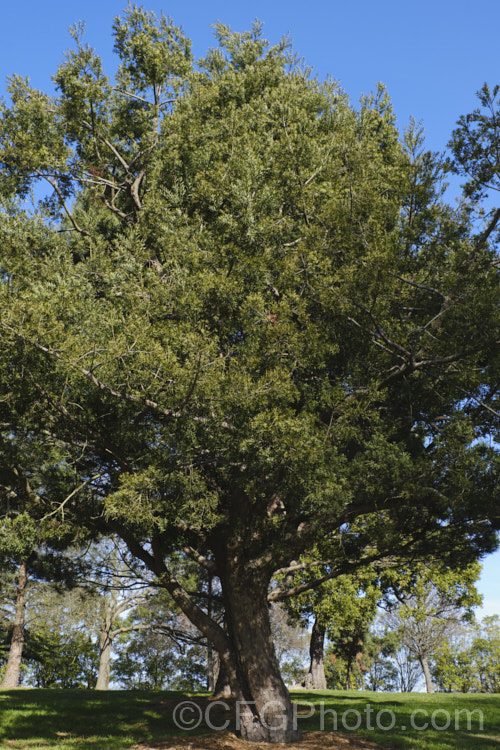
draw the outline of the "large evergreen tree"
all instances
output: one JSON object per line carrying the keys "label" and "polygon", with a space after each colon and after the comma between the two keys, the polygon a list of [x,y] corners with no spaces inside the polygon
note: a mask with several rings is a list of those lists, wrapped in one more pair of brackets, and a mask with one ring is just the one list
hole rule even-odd
{"label": "large evergreen tree", "polygon": [[[56,73],[57,97],[49,97],[14,77],[0,120],[0,163],[5,204],[0,231],[3,371],[7,400],[22,411],[28,399],[36,439],[57,440],[79,480],[52,488],[50,512],[102,532],[118,534],[217,650],[236,698],[248,707],[240,722],[244,738],[288,742],[296,736],[288,693],[281,678],[272,645],[268,604],[299,591],[290,578],[301,564],[318,572],[308,587],[371,562],[436,553],[465,561],[493,548],[499,516],[495,450],[483,442],[494,421],[498,386],[499,298],[494,248],[496,213],[483,231],[475,234],[468,203],[454,210],[442,203],[440,159],[424,151],[415,127],[400,139],[387,95],[382,88],[355,108],[333,82],[317,82],[292,58],[287,42],[269,47],[257,27],[243,35],[217,25],[217,47],[193,67],[188,41],[167,17],[159,19],[134,6],[114,23],[115,47],[120,63],[114,82],[104,75],[100,60],[74,30],[76,46]],[[180,583],[166,561],[174,550],[192,558],[219,580],[226,625],[222,628]],[[15,206],[43,178],[51,192],[33,217]],[[321,560],[300,559],[313,549],[321,549]]]}

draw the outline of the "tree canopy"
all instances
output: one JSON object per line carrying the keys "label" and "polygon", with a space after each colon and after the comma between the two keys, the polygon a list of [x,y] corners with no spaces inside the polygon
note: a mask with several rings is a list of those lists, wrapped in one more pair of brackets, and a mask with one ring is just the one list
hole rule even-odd
{"label": "tree canopy", "polygon": [[[499,520],[496,446],[485,439],[498,428],[499,294],[495,247],[499,214],[491,214],[478,232],[474,226],[475,194],[454,208],[443,202],[444,161],[425,150],[417,125],[399,135],[387,92],[381,87],[355,107],[335,82],[319,82],[295,59],[286,39],[273,47],[263,39],[259,23],[242,35],[219,23],[215,32],[217,46],[195,63],[183,31],[168,20],[131,5],[113,26],[119,65],[114,80],[105,76],[99,56],[82,42],[81,29],[73,29],[75,45],[55,74],[56,97],[30,88],[29,82],[14,76],[0,114],[0,162],[3,209],[0,231],[3,440],[18,446],[18,424],[25,424],[40,453],[58,447],[52,479],[43,482],[44,515],[100,533],[117,533],[217,649],[237,698],[249,706],[241,724],[243,737],[285,742],[295,737],[288,695],[280,677],[270,637],[268,602],[298,592],[289,576],[302,565],[318,571],[308,587],[370,563],[384,567],[399,559],[431,556],[464,563],[495,547]],[[178,582],[168,559],[181,551],[219,579],[226,616],[224,628]],[[21,202],[42,179],[50,189],[31,213]],[[461,147],[461,168],[475,156]],[[484,127],[490,133],[495,118],[485,114]]]}

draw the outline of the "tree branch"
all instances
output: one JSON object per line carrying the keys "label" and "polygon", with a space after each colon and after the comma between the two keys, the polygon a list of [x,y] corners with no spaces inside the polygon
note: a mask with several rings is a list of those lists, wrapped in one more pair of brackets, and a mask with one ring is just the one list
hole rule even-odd
{"label": "tree branch", "polygon": [[162,557],[157,556],[161,553],[153,554],[147,552],[132,534],[119,524],[114,524],[115,530],[123,540],[132,554],[142,560],[146,565],[158,578],[159,584],[169,592],[173,600],[192,623],[202,632],[221,654],[227,654],[227,658],[231,658],[230,654],[231,650],[228,638],[222,627],[199,607],[195,603],[190,595],[172,575],[168,569]]}
{"label": "tree branch", "polygon": [[489,224],[483,232],[478,236],[476,244],[476,249],[478,249],[484,245],[493,231],[494,231],[497,225],[500,220],[500,207],[495,212]]}
{"label": "tree branch", "polygon": [[213,575],[217,575],[217,568],[215,562],[209,559],[202,555],[196,550],[190,546],[186,546],[183,550],[188,557],[189,557],[207,570]]}
{"label": "tree branch", "polygon": [[91,233],[79,226],[74,216],[67,206],[63,194],[58,185],[56,179],[43,174],[40,170],[36,169],[35,172],[38,176],[46,180],[53,188],[58,196],[61,205],[67,216],[71,222],[75,231],[85,236],[91,237]]}
{"label": "tree branch", "polygon": [[60,511],[62,512],[62,517],[64,521],[64,508],[67,503],[82,489],[88,484],[104,475],[100,473],[86,480],[77,487],[59,504],[57,508],[44,516],[41,520],[43,521],[55,515]]}
{"label": "tree branch", "polygon": [[[121,400],[136,404],[144,408],[150,409],[167,418],[180,418],[188,416],[177,410],[167,409],[156,402],[146,398],[142,398],[115,389],[100,380],[89,370],[72,363],[68,363],[72,368],[81,374],[91,382],[100,390],[108,394]],[[30,339],[7,324],[0,321],[1,326],[22,340],[46,354],[59,360],[64,361],[62,355],[58,352],[46,347],[38,342]],[[207,417],[194,416],[189,415],[189,419],[206,425],[209,421]],[[219,426],[228,429],[233,429],[233,426],[225,420],[219,423]]]}

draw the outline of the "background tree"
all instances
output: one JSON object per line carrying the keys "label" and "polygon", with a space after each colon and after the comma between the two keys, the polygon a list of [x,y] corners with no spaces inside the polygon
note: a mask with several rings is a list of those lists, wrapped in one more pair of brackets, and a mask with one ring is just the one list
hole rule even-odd
{"label": "background tree", "polygon": [[2,681],[2,688],[9,689],[18,687],[20,678],[22,654],[24,646],[26,615],[26,591],[28,579],[27,568],[27,561],[22,561],[18,568],[16,586],[14,612],[11,640]]}
{"label": "background tree", "polygon": [[433,675],[439,689],[446,692],[500,692],[500,624],[498,616],[484,617],[482,622],[473,624],[456,638],[444,643],[436,654],[434,661]]}
{"label": "background tree", "polygon": [[369,666],[369,670],[366,675],[366,686],[368,690],[390,692],[396,692],[403,689],[398,680],[398,670],[394,662],[394,656],[397,652],[398,646],[396,634],[389,632],[381,634],[374,628],[369,635],[366,650],[370,658]]}
{"label": "background tree", "polygon": [[[369,628],[375,616],[376,601],[365,601],[365,597],[360,597],[361,601],[356,609],[355,615],[350,621],[346,619],[342,626],[336,627],[335,638],[331,639],[331,644],[327,652],[330,664],[328,686],[337,688],[341,687],[346,690],[362,686],[364,681],[364,676],[368,671],[371,658],[369,643]],[[338,683],[342,678],[342,684]]]}
{"label": "background tree", "polygon": [[397,681],[398,691],[403,692],[412,692],[417,686],[422,676],[422,669],[415,656],[414,652],[405,644],[400,642],[394,653],[393,659],[397,670]]}
{"label": "background tree", "polygon": [[82,582],[94,595],[99,597],[99,607],[93,629],[97,631],[99,655],[99,664],[97,680],[95,688],[99,690],[109,689],[113,645],[117,637],[129,632],[149,628],[148,624],[133,618],[126,618],[127,613],[138,609],[144,603],[151,588],[151,580],[144,575],[144,570],[139,567],[116,538],[110,537],[88,548],[86,556],[87,569]]}
{"label": "background tree", "polygon": [[439,570],[436,566],[426,568],[419,566],[409,581],[403,578],[394,589],[394,598],[390,604],[385,624],[399,636],[400,644],[407,650],[407,658],[416,660],[420,664],[425,680],[426,690],[430,693],[434,692],[434,687],[432,682],[430,661],[434,655],[459,629],[463,622],[473,618],[472,608],[481,603],[481,598],[474,585],[480,575],[480,565],[474,564],[464,570],[454,571]]}
{"label": "background tree", "polygon": [[[345,575],[325,582],[318,588],[309,590],[286,602],[288,612],[304,624],[312,624],[309,649],[309,669],[303,681],[304,687],[324,690],[327,686],[324,661],[325,639],[327,638],[334,647],[329,649],[329,654],[339,655],[338,650],[354,641],[361,646],[370,625],[375,616],[377,601],[381,596],[376,571],[361,571],[349,576]],[[295,574],[294,581],[295,586],[306,586],[314,577],[314,573],[307,570]],[[346,670],[346,682],[350,680],[350,667],[356,654],[348,658],[349,666]]]}
{"label": "background tree", "polygon": [[[197,691],[206,689],[206,652],[202,645],[198,634],[194,635],[192,627],[186,629],[186,640],[174,638],[161,631],[135,631],[132,636],[116,642],[116,657],[113,663],[113,675],[116,682],[125,689],[139,689],[158,690],[171,689]],[[192,640],[189,642],[189,629]]]}
{"label": "background tree", "polygon": [[500,619],[497,615],[484,618],[477,629],[477,635],[473,642],[472,648],[476,670],[479,678],[480,690],[483,692],[489,692],[496,693],[500,691]]}
{"label": "background tree", "polygon": [[309,638],[307,631],[293,620],[286,608],[279,604],[274,604],[271,609],[271,624],[273,641],[281,673],[287,685],[297,684],[303,676]]}
{"label": "background tree", "polygon": [[[132,611],[124,621],[122,631],[115,642],[116,658],[113,662],[112,668],[114,677],[124,688],[157,689],[173,689],[194,691],[207,689],[207,680],[208,662],[206,642],[203,636],[175,606],[166,591],[152,592]],[[140,625],[135,630],[126,626],[134,622]]]}
{"label": "background tree", "polygon": [[21,678],[23,686],[52,687],[92,687],[92,681],[97,675],[98,657],[97,640],[92,632],[99,606],[98,599],[87,590],[81,588],[49,583],[32,577],[27,583],[25,591],[26,614],[23,632],[23,645]]}
{"label": "background tree", "polygon": [[456,692],[465,693],[478,690],[479,682],[473,666],[473,656],[470,648],[461,644],[462,639],[458,636],[442,644],[434,656],[432,674],[437,690],[444,692]]}
{"label": "background tree", "polygon": [[[414,127],[400,140],[386,93],[381,89],[354,109],[335,85],[311,79],[293,60],[286,42],[270,47],[258,27],[241,35],[220,24],[216,28],[217,46],[193,70],[188,42],[171,21],[131,6],[113,25],[119,66],[114,82],[104,76],[100,60],[75,31],[76,46],[55,74],[58,96],[50,98],[16,77],[10,83],[11,106],[3,106],[0,123],[0,161],[3,194],[25,196],[34,181],[45,178],[52,192],[34,218],[7,207],[0,232],[5,283],[1,287],[3,353],[20,373],[8,402],[37,393],[32,417],[47,418],[77,476],[86,489],[69,496],[61,486],[47,501],[77,525],[118,535],[155,576],[181,610],[216,648],[237,699],[248,703],[241,733],[251,740],[291,741],[296,738],[289,696],[278,670],[267,605],[303,590],[285,582],[300,558],[320,544],[329,554],[308,564],[318,572],[306,587],[396,556],[418,558],[437,550],[443,559],[466,562],[494,548],[499,521],[496,448],[482,440],[491,430],[498,373],[499,307],[493,230],[475,233],[468,205],[453,209],[441,202],[442,163],[423,149]],[[225,630],[180,582],[169,564],[173,552],[184,552],[219,580],[225,613]],[[285,583],[269,586],[278,569]]]}

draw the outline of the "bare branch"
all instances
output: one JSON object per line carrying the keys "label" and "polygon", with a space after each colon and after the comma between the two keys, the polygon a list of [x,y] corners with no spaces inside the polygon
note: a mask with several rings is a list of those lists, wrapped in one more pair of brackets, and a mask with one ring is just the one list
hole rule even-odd
{"label": "bare branch", "polygon": [[77,487],[60,503],[56,509],[47,514],[41,519],[42,521],[55,515],[61,511],[63,520],[64,520],[64,508],[67,503],[82,489],[88,484],[104,475],[100,473],[86,480]]}
{"label": "bare branch", "polygon": [[335,561],[331,560],[323,560],[321,561],[316,561],[300,563],[294,563],[287,567],[281,568],[275,571],[274,576],[280,575],[284,575],[298,571],[308,569],[312,567],[332,565],[331,564]]}
{"label": "bare branch", "polygon": [[114,638],[120,634],[135,631],[144,630],[148,630],[152,629],[152,625],[148,624],[135,624],[133,625],[120,627],[115,629],[109,633],[110,640],[114,640]]}
{"label": "bare branch", "polygon": [[58,185],[56,179],[48,176],[36,168],[35,172],[38,176],[44,179],[52,186],[58,197],[61,205],[67,216],[71,222],[75,231],[76,231],[84,236],[91,236],[90,232],[80,227],[66,203],[63,194]]}
{"label": "bare branch", "polygon": [[139,194],[139,189],[146,172],[146,168],[142,168],[134,180],[130,187],[130,193],[135,205],[138,210],[141,210],[142,206]]}
{"label": "bare branch", "polygon": [[154,106],[153,102],[151,102],[131,92],[114,87],[112,90],[125,96],[132,98],[150,106]]}
{"label": "bare branch", "polygon": [[495,416],[500,418],[500,412],[487,405],[486,403],[466,390],[460,387],[457,389],[465,394],[479,405]]}

